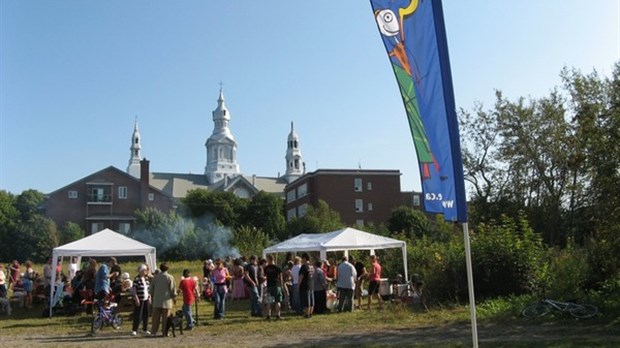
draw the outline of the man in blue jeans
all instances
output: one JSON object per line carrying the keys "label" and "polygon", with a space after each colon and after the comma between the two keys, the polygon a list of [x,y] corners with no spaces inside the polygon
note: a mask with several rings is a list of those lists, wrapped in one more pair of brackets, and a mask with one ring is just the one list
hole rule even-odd
{"label": "man in blue jeans", "polygon": [[195,301],[199,301],[198,287],[196,282],[190,273],[189,269],[185,269],[183,272],[183,277],[180,283],[179,288],[182,292],[183,298],[183,304],[182,308],[183,314],[187,323],[185,329],[190,331],[194,329],[195,322],[192,316],[191,308]]}
{"label": "man in blue jeans", "polygon": [[111,293],[110,278],[117,276],[119,276],[118,272],[111,272],[111,268],[117,265],[117,260],[113,257],[109,257],[107,262],[102,264],[96,274],[94,292],[97,298],[101,300],[107,301],[108,297]]}
{"label": "man in blue jeans", "polygon": [[216,264],[216,268],[212,270],[211,274],[214,287],[213,297],[214,299],[214,319],[219,320],[223,319],[225,314],[225,302],[228,291],[226,283],[230,276],[226,267],[224,267],[222,259],[217,258],[215,264]]}
{"label": "man in blue jeans", "polygon": [[262,313],[260,301],[261,295],[260,290],[260,286],[258,278],[258,272],[257,257],[254,255],[250,255],[249,263],[246,267],[246,271],[244,273],[244,280],[250,291],[251,312],[251,316],[256,317],[261,317]]}

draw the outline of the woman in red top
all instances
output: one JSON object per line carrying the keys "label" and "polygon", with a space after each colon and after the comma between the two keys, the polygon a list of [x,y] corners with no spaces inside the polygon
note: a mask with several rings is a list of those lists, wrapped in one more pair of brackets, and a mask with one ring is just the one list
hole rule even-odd
{"label": "woman in red top", "polygon": [[377,299],[379,305],[379,309],[383,308],[382,307],[382,300],[379,294],[380,281],[381,277],[381,266],[378,262],[378,259],[376,255],[371,255],[371,265],[369,273],[369,278],[368,301],[368,308],[370,311],[373,294]]}

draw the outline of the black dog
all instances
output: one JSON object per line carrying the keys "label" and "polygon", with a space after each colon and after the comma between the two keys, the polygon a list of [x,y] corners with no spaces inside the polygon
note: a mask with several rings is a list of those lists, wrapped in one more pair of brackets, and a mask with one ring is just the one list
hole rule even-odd
{"label": "black dog", "polygon": [[163,334],[166,338],[169,334],[169,331],[171,328],[172,332],[172,336],[176,338],[176,329],[178,328],[180,332],[180,334],[183,334],[183,313],[181,310],[177,310],[174,316],[168,316],[165,325]]}

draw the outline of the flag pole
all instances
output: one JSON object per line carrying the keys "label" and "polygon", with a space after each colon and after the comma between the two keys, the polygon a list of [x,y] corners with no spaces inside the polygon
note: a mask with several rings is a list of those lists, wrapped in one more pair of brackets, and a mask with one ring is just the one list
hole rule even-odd
{"label": "flag pole", "polygon": [[472,265],[471,254],[470,240],[468,228],[468,222],[465,222],[462,224],[463,228],[464,244],[466,257],[466,263],[467,273],[468,287],[470,310],[470,318],[471,322],[472,332],[473,347],[478,348],[478,336],[477,329],[476,310],[474,290]]}

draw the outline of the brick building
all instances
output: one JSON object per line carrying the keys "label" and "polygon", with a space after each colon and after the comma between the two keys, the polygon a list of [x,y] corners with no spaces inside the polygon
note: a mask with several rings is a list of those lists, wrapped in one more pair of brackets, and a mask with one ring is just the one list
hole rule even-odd
{"label": "brick building", "polygon": [[90,175],[48,194],[43,208],[47,217],[53,220],[59,227],[67,222],[73,222],[80,225],[87,235],[108,228],[123,233],[128,232],[132,227],[135,220],[134,214],[136,210],[151,207],[166,213],[173,209],[173,198],[149,184],[149,161],[145,159],[140,162],[140,178],[135,177],[121,170],[111,166]]}
{"label": "brick building", "polygon": [[378,224],[387,222],[391,215],[392,209],[403,205],[403,196],[401,192],[400,179],[400,170],[368,170],[320,169],[313,172],[307,173],[285,187],[286,206],[286,217],[288,221],[296,217],[304,216],[309,205],[316,206],[319,200],[323,200],[334,210],[339,212],[343,223],[350,225],[364,225],[370,223]]}

